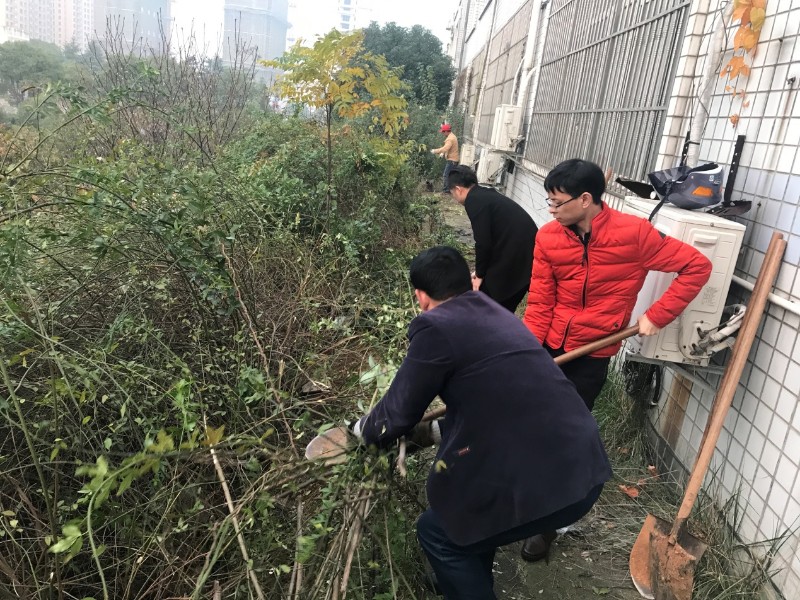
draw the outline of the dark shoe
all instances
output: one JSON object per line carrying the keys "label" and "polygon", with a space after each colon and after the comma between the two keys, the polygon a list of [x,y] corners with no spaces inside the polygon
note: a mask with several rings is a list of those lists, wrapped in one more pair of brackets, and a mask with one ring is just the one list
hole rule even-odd
{"label": "dark shoe", "polygon": [[551,545],[557,536],[557,532],[547,532],[533,536],[524,541],[521,551],[521,555],[523,559],[529,562],[536,562],[545,559],[549,564],[549,553]]}

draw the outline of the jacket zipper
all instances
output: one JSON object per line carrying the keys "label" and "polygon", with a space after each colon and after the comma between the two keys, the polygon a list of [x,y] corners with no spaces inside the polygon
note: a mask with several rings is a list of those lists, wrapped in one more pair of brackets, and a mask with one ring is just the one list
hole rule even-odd
{"label": "jacket zipper", "polygon": [[582,262],[586,269],[582,292],[582,309],[585,309],[586,305],[586,296],[587,292],[589,271],[588,254],[588,243],[581,239],[584,249]]}
{"label": "jacket zipper", "polygon": [[[582,244],[583,248],[582,265],[586,265],[586,273],[582,290],[582,309],[585,308],[586,302],[586,294],[588,282],[588,243],[584,242],[582,237],[572,232],[575,237]],[[564,332],[561,344],[561,348],[565,348],[566,340],[569,336],[569,332],[574,316],[568,322]]]}

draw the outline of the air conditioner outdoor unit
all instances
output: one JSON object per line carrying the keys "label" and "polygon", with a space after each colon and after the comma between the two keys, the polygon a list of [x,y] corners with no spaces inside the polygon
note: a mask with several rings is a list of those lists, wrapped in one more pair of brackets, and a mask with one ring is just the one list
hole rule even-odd
{"label": "air conditioner outdoor unit", "polygon": [[475,145],[468,143],[463,143],[460,149],[460,164],[468,166],[472,168],[475,162]]}
{"label": "air conditioner outdoor unit", "polygon": [[493,184],[497,183],[498,177],[504,166],[505,158],[502,154],[494,151],[487,151],[485,148],[481,153],[477,171],[477,179],[480,184]]}
{"label": "air conditioner outdoor unit", "polygon": [[[719,325],[745,229],[744,225],[707,213],[682,209],[664,204],[656,214],[652,224],[661,232],[686,243],[701,251],[712,263],[712,273],[710,279],[698,295],[678,318],[654,336],[631,338],[627,345],[628,352],[647,358],[703,366],[708,366],[709,356],[693,356],[690,351],[699,338],[698,330],[708,330]],[[652,271],[648,274],[632,314],[632,323],[661,297],[677,274]],[[635,197],[626,197],[622,211],[647,219],[658,202]]]}
{"label": "air conditioner outdoor unit", "polygon": [[515,149],[517,142],[517,138],[519,134],[522,111],[520,106],[508,104],[500,104],[495,110],[495,114],[492,131],[491,140],[492,147],[498,150],[511,151]]}

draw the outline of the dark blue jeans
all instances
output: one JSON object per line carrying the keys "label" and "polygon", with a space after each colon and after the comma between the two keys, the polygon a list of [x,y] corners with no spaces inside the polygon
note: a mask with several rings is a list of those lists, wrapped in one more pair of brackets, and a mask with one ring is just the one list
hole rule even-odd
{"label": "dark blue jeans", "polygon": [[446,162],[443,174],[443,192],[450,192],[449,188],[448,177],[450,172],[454,167],[458,165],[458,162],[454,161],[446,161]]}
{"label": "dark blue jeans", "polygon": [[420,516],[417,525],[417,537],[436,575],[438,584],[447,600],[495,600],[492,569],[496,548],[542,533],[552,531],[576,522],[588,512],[597,500],[602,490],[603,484],[593,489],[585,499],[552,514],[470,545],[460,546],[451,541],[447,536],[433,512],[429,509]]}

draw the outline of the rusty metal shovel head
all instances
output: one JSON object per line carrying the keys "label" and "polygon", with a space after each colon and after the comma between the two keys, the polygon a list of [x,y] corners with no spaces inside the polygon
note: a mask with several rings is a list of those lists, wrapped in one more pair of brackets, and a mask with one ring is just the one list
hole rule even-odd
{"label": "rusty metal shovel head", "polygon": [[672,524],[652,515],[648,515],[631,552],[629,565],[633,582],[642,597],[652,600],[691,600],[696,565],[707,548],[705,543],[691,535],[681,528],[675,541],[671,540]]}
{"label": "rusty metal shovel head", "polygon": [[334,465],[344,463],[347,459],[347,451],[354,445],[353,437],[346,427],[335,427],[315,437],[307,446],[305,452],[306,459],[317,462],[321,462],[324,465]]}

